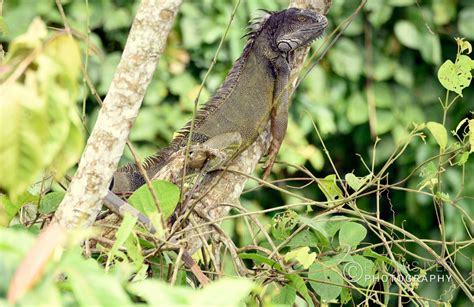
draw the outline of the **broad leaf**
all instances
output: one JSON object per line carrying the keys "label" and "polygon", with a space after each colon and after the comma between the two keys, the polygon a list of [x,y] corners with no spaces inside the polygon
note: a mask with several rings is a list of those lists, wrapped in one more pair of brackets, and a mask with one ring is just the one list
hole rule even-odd
{"label": "broad leaf", "polygon": [[426,126],[434,137],[436,141],[442,150],[446,149],[447,143],[447,132],[445,128],[442,124],[435,122],[427,122]]}
{"label": "broad leaf", "polygon": [[397,38],[401,43],[407,47],[414,49],[419,49],[421,41],[420,40],[420,35],[415,25],[409,21],[401,20],[396,23],[395,26],[394,31]]}
{"label": "broad leaf", "polygon": [[287,262],[293,259],[296,259],[306,270],[313,263],[316,258],[316,253],[312,252],[311,254],[309,247],[305,246],[306,247],[301,247],[291,251],[286,254],[284,258]]}
{"label": "broad leaf", "polygon": [[43,214],[46,214],[54,212],[57,208],[64,197],[65,193],[66,192],[58,191],[56,192],[52,192],[45,195],[41,200],[40,205],[38,211]]}
{"label": "broad leaf", "polygon": [[321,263],[314,263],[309,269],[308,277],[310,280],[310,284],[317,294],[320,295],[322,300],[326,301],[330,301],[337,298],[340,294],[344,283],[340,270],[335,266],[328,266]]}
{"label": "broad leaf", "polygon": [[374,263],[370,260],[362,256],[358,255],[352,256],[352,261],[346,263],[343,267],[344,273],[350,276],[352,281],[358,284],[363,287],[367,287],[372,284],[375,280],[375,267]]}
{"label": "broad leaf", "polygon": [[355,247],[366,237],[367,233],[366,228],[362,225],[358,223],[352,222],[345,222],[342,226],[339,232],[339,242],[341,246],[348,246]]}
{"label": "broad leaf", "polygon": [[[165,180],[152,180],[152,185],[159,201],[162,212],[165,218],[166,219],[170,217],[174,211],[179,200],[180,195],[179,188],[172,183]],[[142,213],[146,215],[150,215],[157,212],[156,204],[154,203],[153,198],[149,190],[147,185],[143,185],[131,195],[129,199],[129,203]]]}
{"label": "broad leaf", "polygon": [[276,305],[282,305],[291,306],[294,304],[296,297],[296,290],[293,286],[289,285],[286,286],[281,288],[280,287],[280,292],[272,299],[272,303]]}
{"label": "broad leaf", "polygon": [[468,56],[464,55],[460,55],[455,64],[450,60],[445,61],[441,66],[438,71],[438,78],[440,82],[447,90],[452,91],[462,96],[462,90],[470,85],[472,77],[471,71],[473,68],[473,62]]}
{"label": "broad leaf", "polygon": [[332,174],[327,176],[323,179],[318,181],[318,186],[320,189],[324,194],[329,201],[333,201],[342,197],[342,193],[341,189],[337,186],[336,179],[336,175]]}
{"label": "broad leaf", "polygon": [[132,235],[132,231],[137,221],[137,217],[131,215],[126,213],[119,228],[115,234],[116,239],[113,245],[108,254],[106,267],[108,267],[115,256],[120,247],[123,246],[127,239]]}
{"label": "broad leaf", "polygon": [[299,294],[303,297],[308,305],[308,306],[313,307],[314,305],[312,300],[310,296],[309,297],[308,289],[302,277],[298,275],[294,274],[288,274],[284,276],[290,281],[290,285],[294,287]]}
{"label": "broad leaf", "polygon": [[36,179],[44,165],[43,147],[48,131],[45,109],[45,101],[29,88],[18,83],[14,83],[0,90],[0,121],[2,124],[2,129],[0,129],[0,159],[0,174],[2,174],[0,181],[0,187],[7,191],[13,197],[17,196],[22,192]]}
{"label": "broad leaf", "polygon": [[271,230],[273,237],[279,240],[286,239],[291,233],[294,228],[297,224],[298,220],[298,215],[295,211],[291,210],[286,211],[281,213],[278,213],[273,217],[271,222],[272,226]]}
{"label": "broad leaf", "polygon": [[358,191],[363,185],[371,179],[371,175],[367,175],[367,176],[361,178],[357,177],[352,173],[349,173],[345,175],[345,179],[347,183],[354,191]]}

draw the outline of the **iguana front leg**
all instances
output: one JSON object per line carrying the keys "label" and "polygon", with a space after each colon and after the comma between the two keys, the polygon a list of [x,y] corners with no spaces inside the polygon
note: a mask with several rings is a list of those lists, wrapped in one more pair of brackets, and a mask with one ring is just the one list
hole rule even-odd
{"label": "iguana front leg", "polygon": [[207,171],[211,171],[219,167],[230,159],[238,150],[242,143],[242,138],[240,133],[236,132],[231,132],[225,133],[213,137],[201,144],[192,145],[188,166],[195,169],[200,169],[207,161]]}
{"label": "iguana front leg", "polygon": [[290,71],[288,62],[286,60],[284,56],[279,56],[274,63],[277,73],[275,84],[273,104],[271,115],[271,129],[272,139],[268,154],[268,159],[265,164],[265,171],[263,177],[264,181],[270,174],[277,155],[285,136],[288,122],[289,92],[288,87]]}

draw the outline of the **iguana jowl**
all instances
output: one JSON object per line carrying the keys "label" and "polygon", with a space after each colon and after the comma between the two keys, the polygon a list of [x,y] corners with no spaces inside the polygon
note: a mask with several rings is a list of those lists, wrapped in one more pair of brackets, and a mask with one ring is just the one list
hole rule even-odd
{"label": "iguana jowl", "polygon": [[[204,144],[211,149],[221,149],[227,146],[235,147],[232,157],[241,152],[253,143],[266,126],[271,121],[272,142],[269,149],[265,175],[268,175],[286,132],[288,117],[288,95],[290,64],[294,51],[309,44],[315,39],[322,36],[327,26],[327,17],[312,11],[291,8],[277,12],[268,12],[260,19],[252,24],[247,43],[240,58],[236,61],[221,87],[197,114],[195,119],[191,137],[192,144]],[[167,162],[170,155],[186,146],[191,128],[190,122],[178,134],[168,147],[164,148],[156,154],[146,159],[144,167],[149,177],[153,177]],[[145,182],[136,165],[131,164],[117,170],[113,180],[113,192],[132,192]],[[192,166],[199,167],[199,163],[191,162]]]}

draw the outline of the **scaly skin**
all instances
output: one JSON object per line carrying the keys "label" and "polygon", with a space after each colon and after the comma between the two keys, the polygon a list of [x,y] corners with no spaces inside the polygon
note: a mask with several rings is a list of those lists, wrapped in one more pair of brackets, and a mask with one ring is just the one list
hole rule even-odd
{"label": "scaly skin", "polygon": [[[309,44],[315,39],[321,37],[327,26],[327,20],[324,16],[311,11],[290,8],[279,12],[266,12],[266,15],[252,25],[252,29],[248,35],[248,41],[240,58],[236,61],[222,86],[197,114],[192,131],[191,144],[208,144],[212,147],[223,148],[221,139],[229,143],[223,135],[237,135],[238,143],[230,142],[236,149],[231,156],[234,157],[247,148],[261,134],[267,123],[271,121],[272,142],[270,146],[264,177],[268,176],[286,132],[288,117],[288,98],[289,66],[295,50]],[[187,123],[170,145],[147,159],[143,165],[150,179],[165,165],[171,155],[186,146],[189,136],[191,123]],[[136,165],[131,164],[117,170],[112,183],[114,192],[132,192],[145,182]],[[191,157],[190,165],[198,169],[206,159],[200,155],[194,162]]]}

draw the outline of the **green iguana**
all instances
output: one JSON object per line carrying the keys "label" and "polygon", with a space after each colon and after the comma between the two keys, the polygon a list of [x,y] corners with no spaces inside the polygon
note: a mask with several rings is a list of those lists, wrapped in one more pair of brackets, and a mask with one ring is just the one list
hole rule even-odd
{"label": "green iguana", "polygon": [[[315,39],[321,37],[328,24],[326,16],[311,11],[291,8],[277,12],[264,11],[265,15],[251,24],[250,31],[247,35],[248,41],[240,58],[235,62],[224,83],[196,115],[191,136],[191,144],[204,144],[211,152],[214,148],[217,152],[227,147],[231,148],[233,158],[252,144],[270,121],[272,138],[265,167],[265,178],[269,174],[285,134],[288,120],[288,94],[290,65],[295,50],[308,45]],[[180,131],[168,147],[147,158],[143,165],[150,179],[167,163],[170,155],[186,147],[191,129],[191,121]],[[114,192],[126,193],[134,191],[146,182],[135,164],[130,164],[116,170],[111,186]],[[191,155],[189,165],[194,168],[200,168],[206,159],[205,155]]]}

